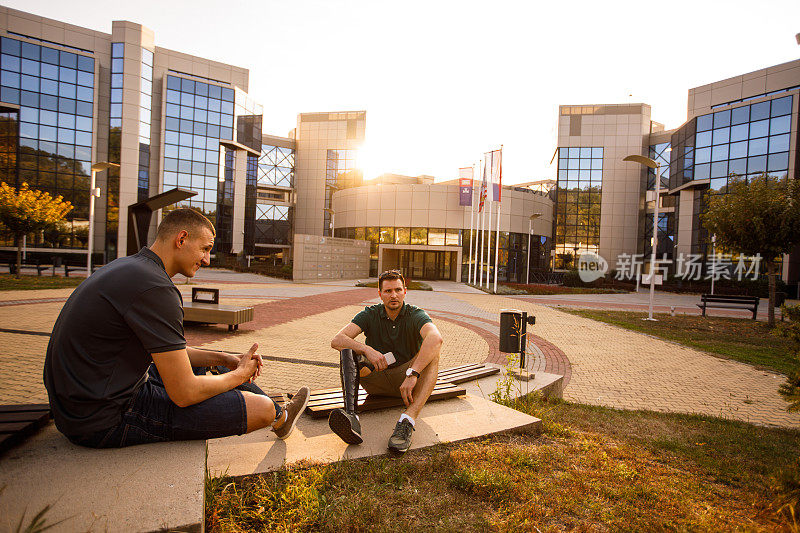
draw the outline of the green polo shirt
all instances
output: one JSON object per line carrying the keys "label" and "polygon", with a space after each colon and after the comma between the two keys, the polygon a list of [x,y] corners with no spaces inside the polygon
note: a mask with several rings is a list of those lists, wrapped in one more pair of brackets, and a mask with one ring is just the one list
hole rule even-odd
{"label": "green polo shirt", "polygon": [[396,319],[392,321],[387,314],[383,303],[367,307],[353,318],[352,322],[359,326],[366,336],[365,344],[382,353],[392,352],[396,358],[396,362],[390,368],[399,366],[410,360],[418,353],[423,341],[419,331],[426,323],[433,322],[428,314],[422,309],[412,305],[404,303]]}

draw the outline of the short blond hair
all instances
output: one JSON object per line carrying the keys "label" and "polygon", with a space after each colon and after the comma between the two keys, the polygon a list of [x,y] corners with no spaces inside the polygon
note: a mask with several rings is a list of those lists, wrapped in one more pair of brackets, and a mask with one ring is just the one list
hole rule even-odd
{"label": "short blond hair", "polygon": [[181,230],[185,230],[191,234],[195,230],[204,227],[211,231],[213,236],[216,236],[215,228],[210,220],[200,212],[191,208],[184,207],[172,210],[164,217],[158,227],[157,231],[156,238],[160,240],[166,240]]}

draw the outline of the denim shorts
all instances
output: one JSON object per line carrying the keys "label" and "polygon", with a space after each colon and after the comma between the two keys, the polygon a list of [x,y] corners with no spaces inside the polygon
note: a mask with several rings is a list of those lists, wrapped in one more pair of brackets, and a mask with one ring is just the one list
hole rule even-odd
{"label": "denim shorts", "polygon": [[[155,366],[151,364],[148,373],[148,380],[136,391],[123,412],[121,422],[116,426],[83,436],[68,436],[74,444],[96,448],[116,448],[148,443],[178,440],[208,439],[243,434],[247,432],[247,413],[242,390],[264,395],[260,388],[252,384],[247,384],[217,395],[197,404],[182,409],[170,400]],[[192,368],[196,375],[206,374],[206,367]]]}

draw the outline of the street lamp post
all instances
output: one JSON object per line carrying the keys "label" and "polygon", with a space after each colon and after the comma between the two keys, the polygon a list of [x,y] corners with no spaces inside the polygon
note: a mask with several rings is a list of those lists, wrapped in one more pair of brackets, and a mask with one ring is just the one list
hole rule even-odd
{"label": "street lamp post", "polygon": [[326,213],[330,214],[331,218],[330,228],[331,236],[332,237],[334,236],[335,224],[334,225],[335,216],[335,212],[333,209],[327,208],[323,208]]}
{"label": "street lamp post", "polygon": [[531,251],[531,242],[532,224],[533,220],[537,219],[542,216],[542,213],[533,213],[529,218],[528,246],[527,250],[528,252],[528,257],[526,273],[526,285],[529,284],[530,263]]}
{"label": "street lamp post", "polygon": [[120,168],[119,164],[107,162],[99,162],[91,165],[91,175],[89,203],[89,223],[87,249],[87,279],[91,274],[92,270],[91,268],[93,247],[94,243],[94,208],[95,198],[99,198],[100,194],[100,189],[96,185],[96,174],[110,168]]}
{"label": "street lamp post", "polygon": [[650,285],[648,318],[644,320],[655,321],[653,314],[653,307],[655,284],[655,271],[656,255],[658,239],[657,230],[659,211],[660,189],[660,164],[652,159],[641,155],[629,155],[622,159],[625,161],[632,161],[651,168],[655,169],[655,197],[653,219],[653,224],[652,249],[650,265]]}
{"label": "street lamp post", "polygon": [[714,295],[714,284],[716,276],[715,264],[716,258],[716,236],[714,233],[711,238],[712,242],[712,266],[711,289],[711,294]]}

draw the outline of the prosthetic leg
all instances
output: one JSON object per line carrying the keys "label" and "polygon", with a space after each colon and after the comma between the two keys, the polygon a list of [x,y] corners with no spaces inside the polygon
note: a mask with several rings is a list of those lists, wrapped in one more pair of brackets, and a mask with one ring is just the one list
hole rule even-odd
{"label": "prosthetic leg", "polygon": [[373,366],[361,355],[355,354],[350,348],[340,351],[340,374],[344,403],[344,408],[333,410],[329,416],[329,428],[347,444],[359,444],[363,442],[359,420],[356,414],[356,410],[358,403],[358,393],[360,382],[360,371],[363,366],[374,370]]}

